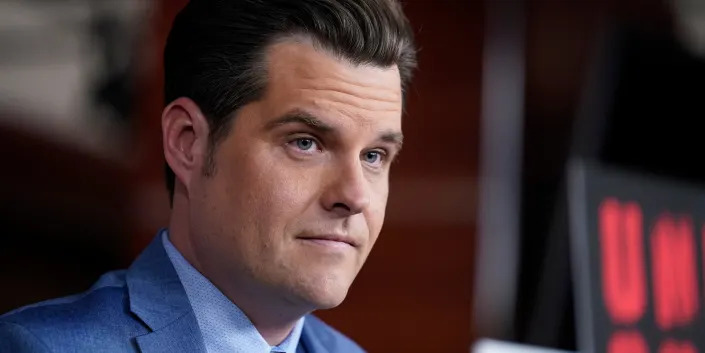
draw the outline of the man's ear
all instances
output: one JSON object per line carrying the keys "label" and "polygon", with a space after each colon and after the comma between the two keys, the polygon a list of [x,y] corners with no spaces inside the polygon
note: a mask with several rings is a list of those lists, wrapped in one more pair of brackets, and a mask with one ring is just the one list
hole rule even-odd
{"label": "man's ear", "polygon": [[181,97],[170,103],[163,111],[161,119],[162,126],[163,148],[166,161],[175,174],[176,178],[175,182],[181,182],[188,192],[193,179],[202,173],[207,153],[209,129],[207,120],[197,104],[189,98]]}

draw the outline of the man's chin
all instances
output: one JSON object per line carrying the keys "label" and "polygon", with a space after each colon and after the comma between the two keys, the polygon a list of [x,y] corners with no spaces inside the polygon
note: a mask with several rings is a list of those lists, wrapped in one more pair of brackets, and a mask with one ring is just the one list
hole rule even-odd
{"label": "man's chin", "polygon": [[299,288],[297,295],[296,295],[303,304],[309,307],[311,311],[315,310],[330,309],[338,306],[343,302],[347,295],[349,286],[340,284],[336,285],[332,285],[331,283],[324,283],[326,284],[309,286],[306,288]]}
{"label": "man's chin", "polygon": [[328,297],[320,299],[316,304],[317,304],[316,309],[319,310],[331,309],[336,307],[343,303],[344,299],[345,299],[346,295],[340,295],[342,296],[334,297]]}

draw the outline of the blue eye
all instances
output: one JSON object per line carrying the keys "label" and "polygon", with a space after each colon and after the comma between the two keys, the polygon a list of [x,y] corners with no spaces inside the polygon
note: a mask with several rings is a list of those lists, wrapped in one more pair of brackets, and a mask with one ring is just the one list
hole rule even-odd
{"label": "blue eye", "polygon": [[303,151],[307,151],[311,149],[315,146],[316,142],[312,139],[308,138],[300,138],[295,140],[296,146],[299,149]]}
{"label": "blue eye", "polygon": [[368,151],[363,154],[363,158],[365,162],[372,164],[376,164],[380,162],[382,158],[382,154],[378,151]]}

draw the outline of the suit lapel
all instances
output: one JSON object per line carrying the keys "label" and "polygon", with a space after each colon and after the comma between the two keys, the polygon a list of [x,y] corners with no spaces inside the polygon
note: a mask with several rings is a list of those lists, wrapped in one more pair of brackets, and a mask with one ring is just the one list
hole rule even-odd
{"label": "suit lapel", "polygon": [[151,329],[150,333],[137,337],[137,342],[143,353],[173,352],[177,351],[196,352],[205,352],[205,346],[194,314],[182,285],[174,268],[163,246],[160,232],[128,270],[126,278],[131,311]]}
{"label": "suit lapel", "polygon": [[304,345],[303,340],[300,340],[298,345],[297,346],[296,353],[309,353],[307,349],[306,348],[305,343]]}
{"label": "suit lapel", "polygon": [[174,321],[168,325],[153,332],[142,336],[137,337],[137,342],[140,348],[143,353],[162,353],[185,352],[200,352],[205,353],[204,344],[194,315],[192,312],[184,315]]}
{"label": "suit lapel", "polygon": [[297,348],[297,353],[330,353],[331,351],[326,346],[323,341],[327,336],[325,332],[318,332],[318,319],[311,315],[308,315],[305,320],[299,344]]}

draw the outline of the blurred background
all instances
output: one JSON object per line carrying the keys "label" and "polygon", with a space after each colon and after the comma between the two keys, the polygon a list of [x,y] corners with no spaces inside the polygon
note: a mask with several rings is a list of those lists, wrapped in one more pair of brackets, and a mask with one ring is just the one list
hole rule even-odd
{"label": "blurred background", "polygon": [[[402,0],[420,46],[418,71],[410,91],[404,123],[405,149],[392,174],[388,215],[380,239],[343,305],[318,315],[372,352],[467,352],[479,336],[576,351],[574,308],[565,209],[565,172],[568,161],[578,156],[621,168],[705,184],[705,167],[700,162],[700,124],[705,108],[705,1],[696,0],[524,0]],[[41,300],[86,290],[104,271],[126,267],[169,219],[168,196],[164,185],[159,118],[163,107],[161,55],[172,20],[186,0],[0,1],[0,151],[4,151],[0,176],[0,284],[0,312]]]}

